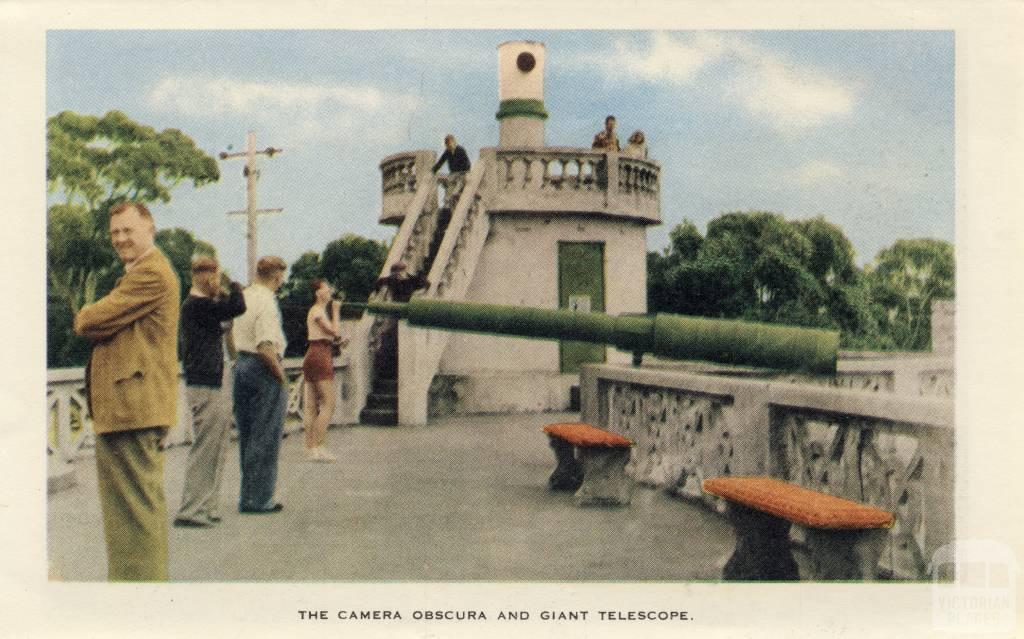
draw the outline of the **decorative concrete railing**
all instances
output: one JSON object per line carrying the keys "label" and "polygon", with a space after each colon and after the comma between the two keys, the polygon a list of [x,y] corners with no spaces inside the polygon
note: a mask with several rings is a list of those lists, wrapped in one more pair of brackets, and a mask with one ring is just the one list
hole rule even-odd
{"label": "decorative concrete railing", "polygon": [[433,151],[422,150],[399,153],[387,157],[379,164],[382,175],[382,210],[379,222],[383,224],[400,224],[404,218],[410,203],[414,199],[423,179],[432,176],[431,169],[437,155]]}
{"label": "decorative concrete railing", "polygon": [[636,441],[627,471],[638,481],[719,508],[718,500],[701,493],[702,480],[716,476],[771,475],[825,492],[878,506],[896,514],[896,523],[889,535],[881,567],[898,579],[924,579],[931,553],[953,539],[953,402],[949,399],[854,391],[797,383],[612,366],[585,366],[581,376],[582,418]]}
{"label": "decorative concrete railing", "polygon": [[[486,188],[484,163],[478,163],[466,175],[444,236],[439,246],[429,275],[430,287],[423,296],[437,299],[464,300],[489,232],[489,219],[480,193]],[[405,322],[399,322],[399,423],[404,424],[423,424],[427,422],[429,389],[450,336],[449,331],[412,328]]]}
{"label": "decorative concrete railing", "polygon": [[899,394],[913,396],[934,396],[952,398],[954,394],[954,362],[952,358],[925,352],[892,352],[878,353],[855,351],[840,351],[837,366],[837,374],[833,377],[780,373],[764,369],[717,365],[705,362],[679,362],[646,356],[643,363],[662,369],[704,374],[766,379],[775,381],[841,388],[852,390]]}
{"label": "decorative concrete railing", "polygon": [[[87,417],[83,368],[49,369],[47,376],[48,427],[47,440],[48,453],[53,454],[65,461],[71,461],[84,449],[93,447],[93,435],[91,420]],[[288,403],[285,432],[290,433],[302,429],[302,360],[298,358],[287,358],[284,363],[289,380]],[[331,424],[354,423],[352,403],[347,360],[343,357],[335,359],[336,385],[338,395],[335,414]],[[176,427],[169,430],[167,446],[190,444],[193,438],[191,412],[187,409],[184,378],[179,375],[178,420]],[[230,395],[233,376],[229,372],[225,377],[225,392]]]}
{"label": "decorative concrete railing", "polygon": [[481,158],[493,157],[493,165],[490,169],[487,203],[490,211],[574,212],[636,219],[645,223],[660,223],[660,167],[656,162],[588,149],[565,147],[544,147],[540,148],[508,148],[484,149]]}

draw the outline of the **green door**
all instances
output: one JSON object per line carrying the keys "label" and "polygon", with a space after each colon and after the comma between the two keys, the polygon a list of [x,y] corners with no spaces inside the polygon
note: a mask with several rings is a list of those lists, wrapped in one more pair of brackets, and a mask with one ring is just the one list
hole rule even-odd
{"label": "green door", "polygon": [[[559,307],[585,312],[605,312],[604,278],[604,244],[600,242],[559,242]],[[564,373],[577,373],[583,363],[604,362],[606,349],[604,345],[584,342],[560,341],[560,370]]]}

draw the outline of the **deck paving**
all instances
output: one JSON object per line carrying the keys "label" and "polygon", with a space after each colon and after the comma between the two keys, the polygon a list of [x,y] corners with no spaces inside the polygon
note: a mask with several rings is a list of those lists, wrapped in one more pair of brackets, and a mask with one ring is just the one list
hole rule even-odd
{"label": "deck paving", "polygon": [[[334,465],[304,461],[300,432],[287,437],[282,445],[277,496],[286,509],[275,515],[249,516],[237,514],[238,480],[237,446],[231,444],[223,489],[223,521],[213,529],[170,528],[170,574],[173,581],[221,582],[228,581],[672,581],[718,580],[723,559],[731,550],[734,537],[728,522],[710,511],[652,488],[636,487],[630,506],[617,508],[578,508],[570,494],[548,492],[545,481],[554,467],[554,457],[540,428],[547,423],[578,418],[573,413],[447,417],[416,428],[343,427],[330,430],[329,446],[340,458]],[[52,578],[74,581],[105,580],[105,558],[93,456],[87,451],[74,463],[76,485],[48,496],[48,550]],[[177,446],[167,452],[165,479],[170,519],[179,502],[187,448]]]}

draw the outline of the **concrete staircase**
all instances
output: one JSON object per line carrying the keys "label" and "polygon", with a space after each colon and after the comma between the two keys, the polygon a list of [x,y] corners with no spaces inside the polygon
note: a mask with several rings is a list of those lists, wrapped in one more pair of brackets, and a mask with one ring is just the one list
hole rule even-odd
{"label": "concrete staircase", "polygon": [[370,392],[367,397],[366,403],[359,416],[360,423],[381,426],[395,426],[398,422],[398,380],[376,378],[373,382]]}

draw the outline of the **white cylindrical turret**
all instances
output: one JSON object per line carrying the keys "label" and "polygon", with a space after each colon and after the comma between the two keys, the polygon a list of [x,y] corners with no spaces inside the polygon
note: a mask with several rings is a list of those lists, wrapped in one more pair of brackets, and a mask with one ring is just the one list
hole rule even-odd
{"label": "white cylindrical turret", "polygon": [[499,121],[499,146],[535,147],[544,146],[544,122],[548,116],[543,103],[544,61],[545,50],[543,43],[528,41],[511,41],[499,45],[499,110],[496,116]]}

